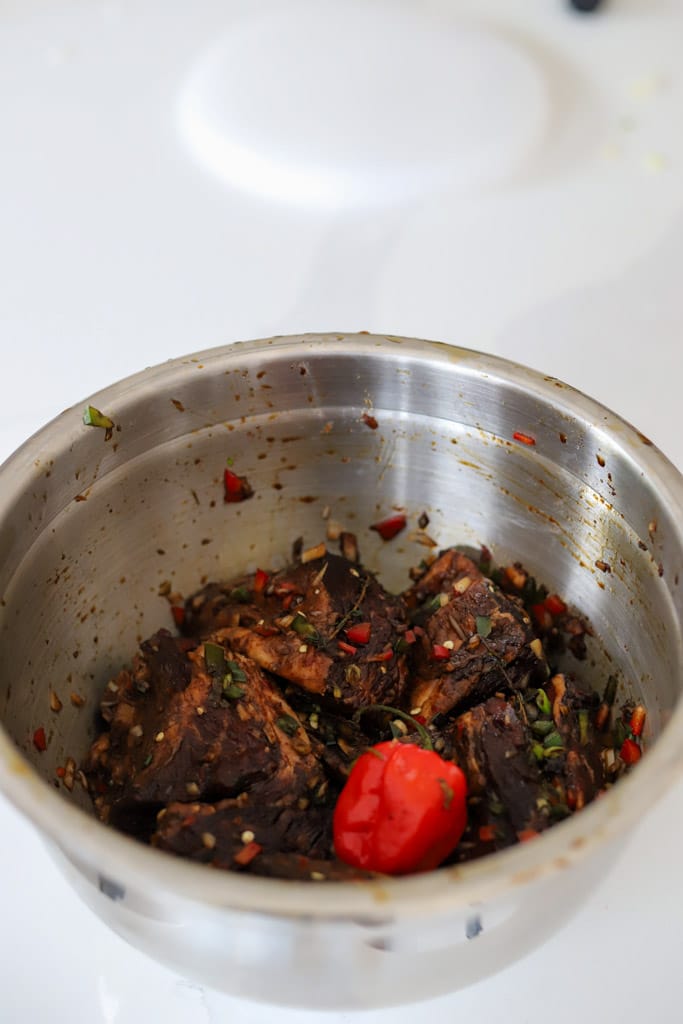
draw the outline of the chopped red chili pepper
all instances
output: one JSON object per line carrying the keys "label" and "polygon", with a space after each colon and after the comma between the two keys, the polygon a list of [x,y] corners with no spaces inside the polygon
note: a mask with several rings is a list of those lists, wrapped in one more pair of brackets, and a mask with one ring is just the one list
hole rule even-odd
{"label": "chopped red chili pepper", "polygon": [[480,841],[485,842],[493,842],[496,838],[496,832],[493,826],[489,824],[480,826],[478,833]]}
{"label": "chopped red chili pepper", "polygon": [[405,528],[407,522],[405,514],[397,514],[372,525],[370,529],[377,531],[384,541],[388,541],[392,539]]}
{"label": "chopped red chili pepper", "polygon": [[299,594],[300,592],[296,584],[286,580],[282,580],[277,582],[274,586],[273,591],[276,596]]}
{"label": "chopped red chili pepper", "polygon": [[630,723],[630,729],[634,737],[640,737],[643,730],[646,717],[646,709],[641,705],[637,705],[631,716]]}
{"label": "chopped red chili pepper", "polygon": [[404,633],[403,638],[406,642],[406,643],[411,644],[415,643],[417,638],[415,630],[409,629]]}
{"label": "chopped red chili pepper", "polygon": [[178,628],[182,627],[185,619],[185,611],[184,607],[180,606],[171,606],[171,613],[173,617],[175,623]]}
{"label": "chopped red chili pepper", "polygon": [[394,655],[393,649],[387,649],[377,654],[367,658],[367,662],[386,662],[392,659]]}
{"label": "chopped red chili pepper", "polygon": [[244,847],[235,854],[233,858],[234,862],[243,867],[249,864],[261,853],[263,848],[262,845],[254,841],[252,841],[244,846]]}
{"label": "chopped red chili pepper", "polygon": [[535,439],[530,435],[517,431],[513,432],[513,439],[522,443],[529,446],[534,446],[536,443]]}
{"label": "chopped red chili pepper", "polygon": [[567,606],[557,594],[551,594],[544,600],[544,605],[546,609],[551,615],[556,616],[564,614],[567,610]]}
{"label": "chopped red chili pepper", "polygon": [[348,638],[352,643],[363,645],[369,643],[371,632],[371,622],[360,622],[348,627],[345,631]]}
{"label": "chopped red chili pepper", "polygon": [[254,593],[262,593],[264,590],[269,580],[269,574],[259,568],[256,570],[253,587]]}
{"label": "chopped red chili pepper", "polygon": [[374,416],[366,412],[362,415],[361,419],[364,424],[374,431],[378,426],[378,422]]}
{"label": "chopped red chili pepper", "polygon": [[416,637],[421,637],[425,635],[425,630],[421,627],[417,625],[413,627],[413,633],[414,633]]}
{"label": "chopped red chili pepper", "polygon": [[45,752],[47,748],[47,742],[44,728],[41,726],[34,731],[33,738],[33,744],[38,752]]}
{"label": "chopped red chili pepper", "polygon": [[419,713],[416,713],[411,716],[415,721],[421,725],[426,726],[427,720],[425,716]]}
{"label": "chopped red chili pepper", "polygon": [[226,503],[241,502],[251,497],[254,493],[246,477],[241,477],[229,469],[225,469],[224,474],[224,499]]}
{"label": "chopped red chili pepper", "polygon": [[338,648],[344,653],[352,655],[357,653],[357,648],[349,644],[342,640],[338,640]]}
{"label": "chopped red chili pepper", "polygon": [[443,645],[437,644],[433,644],[431,652],[432,658],[436,660],[448,660],[452,654],[451,650]]}
{"label": "chopped red chili pepper", "polygon": [[626,764],[630,765],[636,763],[641,757],[642,752],[639,746],[634,740],[627,738],[624,741],[620,750],[620,757]]}
{"label": "chopped red chili pepper", "polygon": [[531,612],[535,619],[540,629],[545,630],[550,630],[553,625],[552,618],[545,605],[545,603],[538,603],[531,606]]}
{"label": "chopped red chili pepper", "polygon": [[282,602],[282,606],[285,611],[289,609],[293,601],[295,594],[293,593],[289,593],[283,597]]}
{"label": "chopped red chili pepper", "polygon": [[61,779],[65,778],[66,772],[65,766],[58,766],[55,771],[56,776]]}
{"label": "chopped red chili pepper", "polygon": [[539,836],[539,832],[533,829],[525,829],[517,833],[517,837],[520,842],[526,842],[534,839]]}
{"label": "chopped red chili pepper", "polygon": [[387,874],[403,874],[434,869],[456,848],[466,824],[466,779],[460,768],[431,751],[410,743],[389,741],[380,743],[358,758],[339,797],[334,811],[333,828],[335,850],[340,859],[355,867]]}

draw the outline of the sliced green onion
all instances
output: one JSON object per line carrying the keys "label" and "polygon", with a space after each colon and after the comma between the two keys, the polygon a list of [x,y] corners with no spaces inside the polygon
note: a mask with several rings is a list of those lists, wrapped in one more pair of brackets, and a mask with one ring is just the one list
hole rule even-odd
{"label": "sliced green onion", "polygon": [[548,716],[551,712],[551,705],[548,697],[544,690],[539,689],[536,696],[536,704],[542,714],[547,714]]}
{"label": "sliced green onion", "polygon": [[604,693],[603,700],[608,706],[612,706],[616,697],[617,686],[618,682],[616,676],[610,675],[608,679]]}
{"label": "sliced green onion", "polygon": [[546,752],[551,749],[557,748],[564,749],[562,738],[558,731],[554,731],[545,736],[543,743],[544,748]]}
{"label": "sliced green onion", "polygon": [[232,589],[229,596],[233,600],[243,603],[248,602],[251,596],[249,590],[243,586],[239,586]]}
{"label": "sliced green onion", "polygon": [[441,607],[441,595],[437,594],[426,600],[421,606],[420,611],[426,614],[430,614],[440,609]]}
{"label": "sliced green onion", "polygon": [[86,425],[97,427],[107,430],[113,429],[115,425],[113,420],[91,405],[88,405],[84,411],[83,416],[83,423]]}
{"label": "sliced green onion", "polygon": [[479,637],[486,638],[490,635],[492,627],[491,619],[487,616],[476,616],[476,632]]}
{"label": "sliced green onion", "polygon": [[546,753],[543,747],[540,743],[534,743],[531,748],[533,754],[537,761],[543,761],[546,755]]}
{"label": "sliced green onion", "polygon": [[312,639],[317,636],[317,632],[311,624],[301,613],[297,613],[294,618],[291,624],[291,628],[298,634],[303,637]]}
{"label": "sliced green onion", "polygon": [[579,733],[580,743],[585,746],[588,742],[589,732],[589,715],[587,710],[583,709],[578,712]]}
{"label": "sliced green onion", "polygon": [[275,724],[288,736],[293,736],[297,731],[299,727],[299,723],[296,719],[289,715],[283,715],[277,719]]}
{"label": "sliced green onion", "polygon": [[540,720],[531,723],[531,730],[536,735],[543,738],[549,735],[555,728],[553,722]]}
{"label": "sliced green onion", "polygon": [[204,647],[204,651],[205,661],[207,669],[211,675],[224,677],[228,672],[228,665],[225,656],[224,649],[219,645],[209,642],[205,642]]}
{"label": "sliced green onion", "polygon": [[238,699],[244,696],[245,690],[232,681],[230,675],[226,675],[223,684],[222,695],[228,699]]}
{"label": "sliced green onion", "polygon": [[247,676],[243,669],[233,660],[226,660],[227,669],[234,682],[238,683],[247,682]]}

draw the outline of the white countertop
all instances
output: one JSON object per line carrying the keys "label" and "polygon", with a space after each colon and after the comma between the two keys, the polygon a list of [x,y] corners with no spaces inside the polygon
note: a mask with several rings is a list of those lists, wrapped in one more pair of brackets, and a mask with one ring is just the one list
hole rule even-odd
{"label": "white countertop", "polygon": [[[125,0],[9,0],[0,13],[0,458],[66,405],[145,365],[233,339],[305,330],[365,329],[429,337],[491,351],[527,363],[582,388],[631,420],[682,468],[683,290],[683,73],[680,65],[683,13],[681,0],[612,0],[598,16],[571,15],[561,0],[371,0],[348,2]],[[663,1023],[680,1020],[676,983],[683,894],[679,868],[683,843],[683,785],[677,785],[649,815],[605,881],[571,922],[544,947],[491,980],[426,1006],[349,1015],[277,1011],[194,987],[127,946],[94,917],[67,887],[36,834],[6,803],[0,803],[2,910],[0,917],[0,1020],[131,1024],[323,1020],[412,1022],[424,1009],[447,1020],[526,1022],[612,1019],[633,1024],[648,1015]]]}

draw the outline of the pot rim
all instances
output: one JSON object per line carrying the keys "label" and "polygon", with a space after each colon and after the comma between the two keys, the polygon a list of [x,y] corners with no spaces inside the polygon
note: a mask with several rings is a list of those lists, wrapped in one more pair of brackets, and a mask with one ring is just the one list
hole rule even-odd
{"label": "pot rim", "polygon": [[[413,916],[467,910],[504,892],[566,869],[599,846],[622,837],[683,774],[683,701],[679,701],[658,738],[637,767],[601,798],[533,840],[464,864],[442,868],[422,875],[355,882],[302,882],[217,871],[150,848],[102,823],[67,800],[40,776],[0,725],[0,792],[73,860],[89,864],[109,880],[145,891],[151,878],[171,896],[208,906],[290,918],[332,918],[345,920]],[[296,335],[229,344],[174,359],[131,376],[104,389],[87,400],[98,408],[120,407],[148,389],[152,381],[170,381],[186,372],[189,361],[205,368],[272,351],[299,360],[343,342],[344,353],[359,356],[374,348],[380,357],[401,345],[407,359],[458,365],[474,376],[494,378],[550,404],[575,420],[600,429],[617,442],[623,454],[644,472],[669,509],[683,508],[683,477],[671,462],[632,425],[584,393],[510,360],[438,342],[369,334],[340,333]],[[65,449],[81,421],[72,415],[80,402],[37,431],[0,468],[0,515],[10,508],[26,485],[26,468],[39,454],[47,438],[63,437]],[[676,545],[683,551],[683,521],[676,529]]]}

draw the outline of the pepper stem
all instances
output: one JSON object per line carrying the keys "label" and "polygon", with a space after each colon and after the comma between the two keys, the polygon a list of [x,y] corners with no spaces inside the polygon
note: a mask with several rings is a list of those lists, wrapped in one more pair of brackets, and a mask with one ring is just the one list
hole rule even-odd
{"label": "pepper stem", "polygon": [[433,751],[434,747],[429,733],[425,726],[418,722],[409,714],[401,710],[394,707],[381,704],[374,704],[361,707],[355,712],[352,719],[354,723],[358,724],[362,715],[369,711],[381,711],[389,713],[396,717],[413,726],[420,738],[420,746],[426,750]]}

